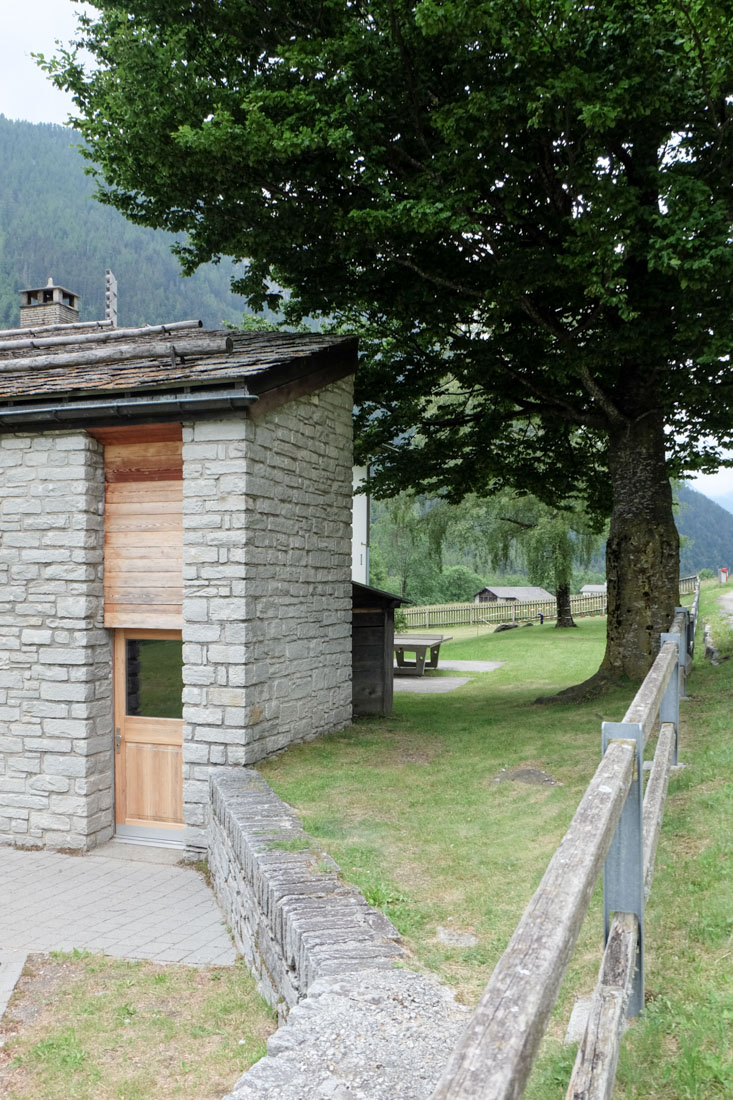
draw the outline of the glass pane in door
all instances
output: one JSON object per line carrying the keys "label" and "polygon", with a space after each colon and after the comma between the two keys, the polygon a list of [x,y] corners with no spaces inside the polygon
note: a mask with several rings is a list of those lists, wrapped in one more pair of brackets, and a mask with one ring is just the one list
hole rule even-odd
{"label": "glass pane in door", "polygon": [[182,640],[145,639],[126,639],[126,715],[178,719],[182,719]]}

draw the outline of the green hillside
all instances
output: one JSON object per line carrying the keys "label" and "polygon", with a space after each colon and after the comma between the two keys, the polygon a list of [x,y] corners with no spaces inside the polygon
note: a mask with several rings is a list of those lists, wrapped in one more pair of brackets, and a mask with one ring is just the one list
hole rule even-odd
{"label": "green hillside", "polygon": [[683,485],[677,491],[679,506],[676,522],[682,541],[680,559],[681,575],[689,575],[705,568],[716,570],[722,566],[733,569],[733,514],[689,486]]}
{"label": "green hillside", "polygon": [[118,279],[120,326],[198,318],[208,327],[219,327],[223,321],[238,322],[246,308],[244,300],[230,293],[230,278],[235,269],[230,261],[204,267],[192,277],[184,279],[170,250],[173,236],[130,224],[117,211],[92,199],[94,183],[84,170],[87,163],[77,149],[78,135],[59,125],[11,121],[0,114],[0,329],[19,327],[19,289],[43,286],[51,275],[55,282],[81,295],[81,320],[98,319],[104,316],[104,272],[109,267]]}

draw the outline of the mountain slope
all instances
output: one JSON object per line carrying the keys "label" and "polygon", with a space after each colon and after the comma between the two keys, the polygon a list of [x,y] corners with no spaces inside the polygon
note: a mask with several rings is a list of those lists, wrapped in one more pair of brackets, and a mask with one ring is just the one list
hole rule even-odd
{"label": "mountain slope", "polygon": [[733,514],[689,486],[681,485],[677,490],[679,505],[676,520],[678,530],[683,539],[680,557],[681,576],[689,575],[705,568],[716,570],[722,566],[733,569]]}
{"label": "mountain slope", "polygon": [[86,163],[78,150],[79,135],[61,126],[8,120],[0,114],[0,329],[19,327],[19,290],[43,286],[49,278],[81,296],[81,320],[98,319],[104,316],[104,272],[109,267],[119,282],[119,326],[150,324],[193,318],[201,319],[207,327],[220,327],[223,321],[239,322],[246,307],[244,300],[231,294],[229,287],[234,265],[229,261],[203,267],[194,276],[184,279],[170,250],[173,235],[129,224],[116,210],[93,199],[94,183],[84,170]]}

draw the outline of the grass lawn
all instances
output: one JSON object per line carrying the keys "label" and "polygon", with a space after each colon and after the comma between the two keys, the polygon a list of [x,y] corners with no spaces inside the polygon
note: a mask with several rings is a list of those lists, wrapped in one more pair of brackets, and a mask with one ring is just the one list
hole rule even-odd
{"label": "grass lawn", "polygon": [[218,1100],[231,1090],[239,1076],[265,1053],[266,1038],[275,1028],[273,1014],[256,993],[252,978],[244,965],[199,968],[125,961],[79,952],[31,956],[0,1028],[4,1045],[0,1046],[0,1096],[9,1100],[190,1100]]}
{"label": "grass lawn", "polygon": [[[476,677],[457,691],[439,695],[397,694],[392,718],[360,721],[350,729],[288,751],[260,767],[277,792],[300,811],[306,831],[314,835],[371,902],[385,910],[404,935],[417,963],[438,973],[466,1003],[475,1003],[568,823],[599,760],[601,719],[621,720],[633,693],[630,689],[587,704],[536,706],[532,700],[588,677],[597,667],[603,652],[605,619],[581,619],[577,630],[559,631],[549,624],[489,635],[470,628],[440,650],[444,658],[504,660],[503,668]],[[647,1013],[626,1037],[615,1097],[675,1098],[733,1095],[733,1080],[723,1041],[731,1029],[730,940],[733,899],[723,863],[730,845],[732,662],[712,668],[700,659],[689,685],[695,697],[684,705],[681,757],[689,766],[673,778],[652,896],[647,913]],[[534,1100],[563,1096],[575,1051],[560,1044],[574,998],[592,991],[603,946],[599,889],[569,970],[542,1057],[526,1095]],[[733,651],[730,630],[717,624],[714,634],[723,654]],[[715,589],[705,593],[706,606],[713,608]]]}
{"label": "grass lawn", "polygon": [[[605,620],[588,618],[576,630],[558,631],[549,623],[493,635],[466,628],[440,651],[445,658],[504,660],[501,668],[443,695],[397,694],[392,718],[362,721],[330,737],[288,750],[260,767],[276,791],[299,810],[308,829],[373,903],[386,911],[403,934],[417,964],[437,972],[469,1004],[475,1003],[569,822],[599,758],[601,719],[621,720],[633,693],[629,689],[584,705],[535,706],[533,700],[591,675],[603,655]],[[4,1021],[6,1043],[0,1050],[0,1094],[10,1100],[172,1100],[218,1100],[263,1050],[273,1020],[244,967],[195,969],[118,961],[80,954],[32,959],[29,976],[8,1010],[18,1021],[16,1036]],[[713,667],[702,659],[702,632],[684,709],[679,756],[688,766],[672,777],[646,925],[647,1008],[624,1038],[614,1100],[702,1100],[733,1095],[732,889],[730,872],[733,742],[733,659]],[[529,1100],[562,1100],[576,1051],[561,1044],[573,1000],[593,990],[602,949],[602,916],[598,889],[565,982],[540,1060],[525,1095]],[[733,656],[733,633],[716,612],[715,586],[703,591],[703,613],[723,657]]]}

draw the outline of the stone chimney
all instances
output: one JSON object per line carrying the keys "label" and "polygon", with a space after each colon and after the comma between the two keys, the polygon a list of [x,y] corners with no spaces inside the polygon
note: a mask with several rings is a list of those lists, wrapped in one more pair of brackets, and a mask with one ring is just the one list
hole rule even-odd
{"label": "stone chimney", "polygon": [[21,291],[20,326],[24,328],[69,324],[79,321],[79,296],[59,286],[54,285],[51,277],[45,287]]}

